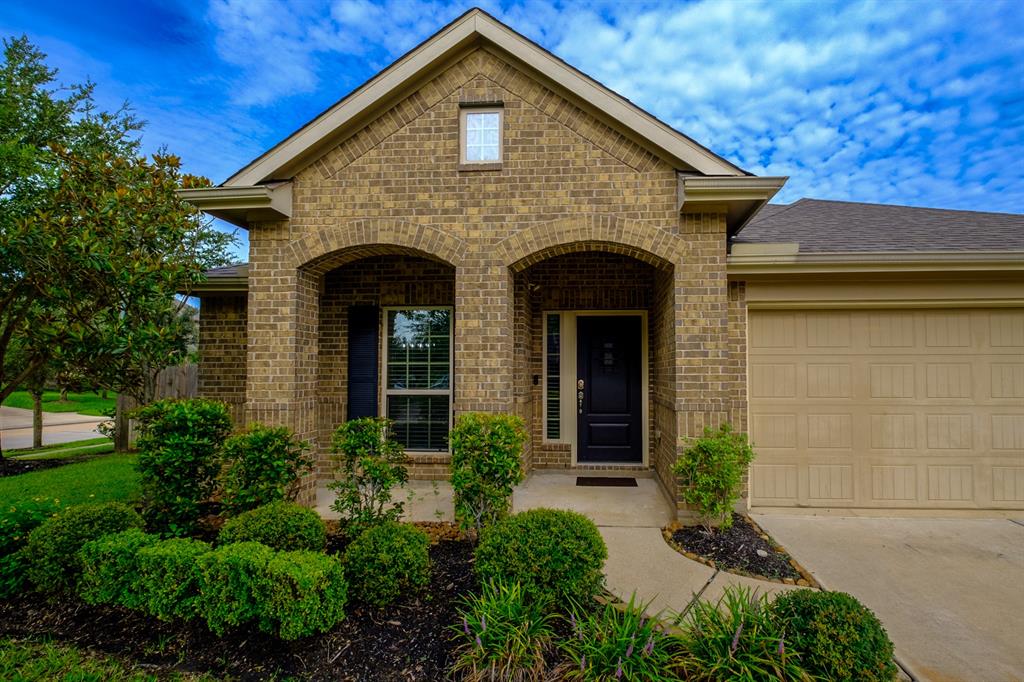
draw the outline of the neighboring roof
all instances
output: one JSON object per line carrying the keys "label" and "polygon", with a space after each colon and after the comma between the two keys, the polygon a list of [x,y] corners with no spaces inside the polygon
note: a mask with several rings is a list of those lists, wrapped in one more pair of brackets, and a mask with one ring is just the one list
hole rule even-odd
{"label": "neighboring roof", "polygon": [[1024,215],[940,209],[809,199],[801,199],[789,205],[766,204],[746,225],[733,240],[733,244],[799,243],[799,253],[877,252],[884,251],[928,252],[941,251],[1024,251]]}
{"label": "neighboring roof", "polygon": [[206,280],[192,287],[188,294],[197,296],[215,294],[237,294],[247,292],[247,284],[249,263],[237,263],[231,265],[210,269],[205,272]]}
{"label": "neighboring roof", "polygon": [[496,46],[577,98],[581,103],[661,156],[673,162],[678,170],[691,169],[705,175],[742,176],[750,174],[655,117],[510,28],[479,8],[474,8],[462,15],[284,140],[240,170],[223,183],[224,187],[252,186],[274,180],[286,180],[380,113],[381,106],[405,96],[428,77],[446,60],[480,44]]}

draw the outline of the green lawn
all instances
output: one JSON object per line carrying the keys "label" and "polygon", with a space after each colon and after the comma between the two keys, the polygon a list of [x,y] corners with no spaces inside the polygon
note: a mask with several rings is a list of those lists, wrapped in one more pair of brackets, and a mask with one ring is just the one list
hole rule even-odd
{"label": "green lawn", "polygon": [[48,445],[38,449],[27,448],[21,449],[6,450],[3,455],[14,458],[26,460],[49,459],[64,459],[86,454],[93,455],[104,454],[113,452],[114,448],[113,442],[109,439],[104,437],[99,437],[63,443]]}
{"label": "green lawn", "polygon": [[0,509],[4,509],[31,501],[55,501],[62,508],[77,504],[96,502],[119,501],[134,502],[139,496],[139,477],[134,467],[136,456],[131,454],[106,456],[56,468],[0,478]]}
{"label": "green lawn", "polygon": [[[68,393],[68,401],[61,401],[59,392],[53,391],[44,391],[42,406],[43,411],[57,413],[74,412],[87,415],[100,416],[105,416],[107,411],[114,409],[116,402],[116,394],[110,393],[108,399],[103,399],[99,393],[90,392],[82,393]],[[33,405],[31,395],[26,391],[16,391],[3,401],[4,406],[28,409],[32,409]]]}
{"label": "green lawn", "polygon": [[82,651],[73,647],[59,644],[0,639],[0,679],[22,682],[50,682],[57,680],[68,682],[145,682],[161,680],[194,681],[216,679],[205,675],[199,676],[187,674],[156,675],[136,669],[113,658]]}

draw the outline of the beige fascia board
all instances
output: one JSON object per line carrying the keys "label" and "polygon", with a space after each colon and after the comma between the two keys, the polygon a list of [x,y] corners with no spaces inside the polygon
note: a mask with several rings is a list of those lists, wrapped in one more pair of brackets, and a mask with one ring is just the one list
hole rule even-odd
{"label": "beige fascia board", "polygon": [[735,278],[763,276],[813,274],[852,274],[946,272],[1024,272],[1024,252],[1019,251],[971,252],[856,252],[776,254],[736,253],[736,248],[742,245],[733,245],[734,252],[727,259],[728,277]]}
{"label": "beige fascia board", "polygon": [[344,138],[346,129],[359,123],[380,106],[453,56],[477,44],[491,43],[542,75],[645,142],[677,167],[691,168],[709,175],[748,177],[744,171],[685,136],[478,9],[473,9],[408,53],[348,96],[226,180],[222,186],[229,187],[258,185],[269,180],[289,178],[321,154],[326,146]]}
{"label": "beige fascia board", "polygon": [[799,244],[795,242],[780,242],[776,243],[737,243],[732,245],[730,253],[734,256],[741,257],[795,257],[799,251]]}
{"label": "beige fascia board", "polygon": [[178,190],[178,196],[204,212],[242,227],[248,227],[250,222],[259,221],[283,220],[291,217],[292,207],[291,183],[283,182],[264,185],[224,187],[210,187]]}
{"label": "beige fascia board", "polygon": [[688,204],[710,202],[761,201],[765,203],[775,196],[789,178],[785,176],[774,177],[770,176],[708,177],[679,174],[679,209],[684,209]]}

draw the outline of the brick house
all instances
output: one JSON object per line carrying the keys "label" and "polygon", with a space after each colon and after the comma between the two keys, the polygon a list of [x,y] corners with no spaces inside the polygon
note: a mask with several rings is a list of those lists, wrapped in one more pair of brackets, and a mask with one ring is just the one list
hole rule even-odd
{"label": "brick house", "polygon": [[650,472],[674,499],[677,487],[669,470],[685,438],[724,421],[750,433],[758,449],[748,500],[758,506],[1024,508],[1024,220],[1019,216],[802,200],[788,206],[766,205],[787,178],[753,176],[645,112],[481,11],[471,10],[217,187],[183,191],[185,197],[203,210],[249,230],[249,263],[213,271],[193,295],[201,296],[200,393],[229,402],[237,419],[288,425],[321,449],[320,481],[331,476],[325,452],[332,428],[349,417],[387,415],[410,454],[415,478],[447,477],[447,432],[454,417],[465,410],[515,412],[525,420],[531,437],[524,457],[526,469]]}

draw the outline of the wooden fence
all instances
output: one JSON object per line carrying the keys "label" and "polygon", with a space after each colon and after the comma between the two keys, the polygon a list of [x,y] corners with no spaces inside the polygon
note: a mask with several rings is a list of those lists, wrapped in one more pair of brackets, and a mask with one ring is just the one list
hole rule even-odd
{"label": "wooden fence", "polygon": [[[157,375],[155,386],[155,399],[174,398],[189,398],[196,397],[198,393],[198,364],[190,363],[166,368]],[[133,398],[123,395],[119,395],[117,401],[117,407],[120,414],[125,414],[139,406],[138,402]],[[126,420],[127,435],[115,434],[115,442],[129,443],[134,442],[134,420]]]}

